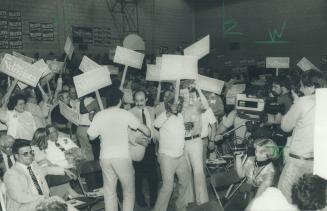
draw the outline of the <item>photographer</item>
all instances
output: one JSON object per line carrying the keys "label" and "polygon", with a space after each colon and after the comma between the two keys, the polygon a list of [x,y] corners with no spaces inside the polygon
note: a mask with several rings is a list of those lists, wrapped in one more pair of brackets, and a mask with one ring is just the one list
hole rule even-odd
{"label": "photographer", "polygon": [[281,126],[282,130],[286,132],[291,132],[293,129],[291,141],[289,145],[289,157],[286,161],[286,163],[279,180],[278,187],[286,197],[289,202],[291,202],[291,189],[294,183],[304,174],[313,172],[313,151],[314,129],[315,105],[315,89],[325,87],[326,85],[326,81],[321,72],[312,69],[302,73],[300,84],[301,86],[300,90],[304,95],[303,97],[299,97],[292,89],[292,94],[294,99],[294,103],[286,114],[282,117]]}
{"label": "photographer", "polygon": [[250,195],[257,197],[258,196],[265,191],[268,187],[272,186],[275,174],[275,169],[272,160],[278,158],[278,148],[274,141],[270,139],[257,139],[254,143],[255,152],[255,156],[246,156],[242,159],[243,153],[236,153],[235,164],[236,171],[238,176],[242,178],[246,177],[246,181],[250,186]]}
{"label": "photographer", "polygon": [[273,102],[269,102],[267,108],[267,115],[268,119],[266,124],[268,125],[279,124],[281,123],[281,119],[284,114],[289,110],[292,104],[292,98],[291,98],[289,82],[288,77],[284,76],[280,76],[276,78],[275,77],[272,83],[271,95],[275,98]]}

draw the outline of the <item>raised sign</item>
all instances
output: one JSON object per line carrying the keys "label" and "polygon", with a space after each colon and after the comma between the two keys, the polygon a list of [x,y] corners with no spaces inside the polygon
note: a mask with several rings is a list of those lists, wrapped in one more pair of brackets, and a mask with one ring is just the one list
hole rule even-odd
{"label": "raised sign", "polygon": [[160,79],[163,80],[170,80],[189,79],[196,79],[198,75],[198,58],[193,56],[173,55],[163,55],[162,58],[162,62],[160,74]]}
{"label": "raised sign", "polygon": [[200,59],[209,54],[210,50],[210,37],[208,34],[207,36],[200,40],[196,42],[190,46],[184,49],[184,55],[196,56],[199,60]]}
{"label": "raised sign", "polygon": [[144,54],[138,52],[125,48],[118,46],[117,47],[115,52],[114,61],[116,63],[121,64],[138,69],[141,69],[144,57]]}
{"label": "raised sign", "polygon": [[290,60],[290,58],[288,57],[267,57],[266,60],[266,68],[289,68]]}

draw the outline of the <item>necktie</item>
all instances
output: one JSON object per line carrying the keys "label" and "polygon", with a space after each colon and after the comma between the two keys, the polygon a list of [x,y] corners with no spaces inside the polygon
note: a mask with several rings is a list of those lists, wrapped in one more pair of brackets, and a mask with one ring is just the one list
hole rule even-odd
{"label": "necktie", "polygon": [[28,166],[28,170],[32,180],[39,194],[39,195],[43,195],[43,193],[39,184],[35,175],[32,170],[31,166]]}
{"label": "necktie", "polygon": [[144,109],[142,109],[142,120],[143,124],[147,126],[146,117],[144,113]]}
{"label": "necktie", "polygon": [[13,163],[10,157],[10,155],[7,155],[8,168],[9,167],[10,169],[13,165]]}

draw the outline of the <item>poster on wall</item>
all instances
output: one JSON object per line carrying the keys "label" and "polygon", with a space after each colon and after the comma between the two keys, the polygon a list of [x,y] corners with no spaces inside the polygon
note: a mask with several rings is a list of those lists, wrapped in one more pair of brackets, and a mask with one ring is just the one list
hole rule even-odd
{"label": "poster on wall", "polygon": [[95,27],[97,28],[93,28],[93,42],[95,46],[109,46],[111,43],[111,28],[105,28]]}
{"label": "poster on wall", "polygon": [[54,39],[54,27],[52,23],[41,23],[42,36],[42,40],[45,41],[53,41]]}
{"label": "poster on wall", "polygon": [[73,27],[72,30],[72,39],[73,43],[84,44],[89,44],[93,43],[93,28],[89,27]]}
{"label": "poster on wall", "polygon": [[23,44],[22,39],[22,27],[21,12],[19,11],[10,11],[0,10],[0,49],[7,49],[9,48],[13,49],[17,49],[22,48]]}
{"label": "poster on wall", "polygon": [[41,41],[42,39],[42,37],[41,24],[39,23],[30,22],[29,25],[29,33],[31,40],[36,41]]}

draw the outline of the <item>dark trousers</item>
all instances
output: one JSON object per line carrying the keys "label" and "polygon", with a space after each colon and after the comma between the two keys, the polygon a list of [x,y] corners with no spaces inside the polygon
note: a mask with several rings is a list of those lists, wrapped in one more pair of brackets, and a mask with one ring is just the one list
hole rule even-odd
{"label": "dark trousers", "polygon": [[143,160],[139,162],[133,161],[133,165],[135,170],[135,193],[136,201],[141,203],[145,201],[144,198],[143,185],[142,181],[145,179],[148,182],[150,198],[150,205],[154,205],[156,201],[158,192],[158,174],[157,169],[158,167],[157,162],[157,158],[155,152],[155,144],[152,143],[147,146],[145,154]]}

